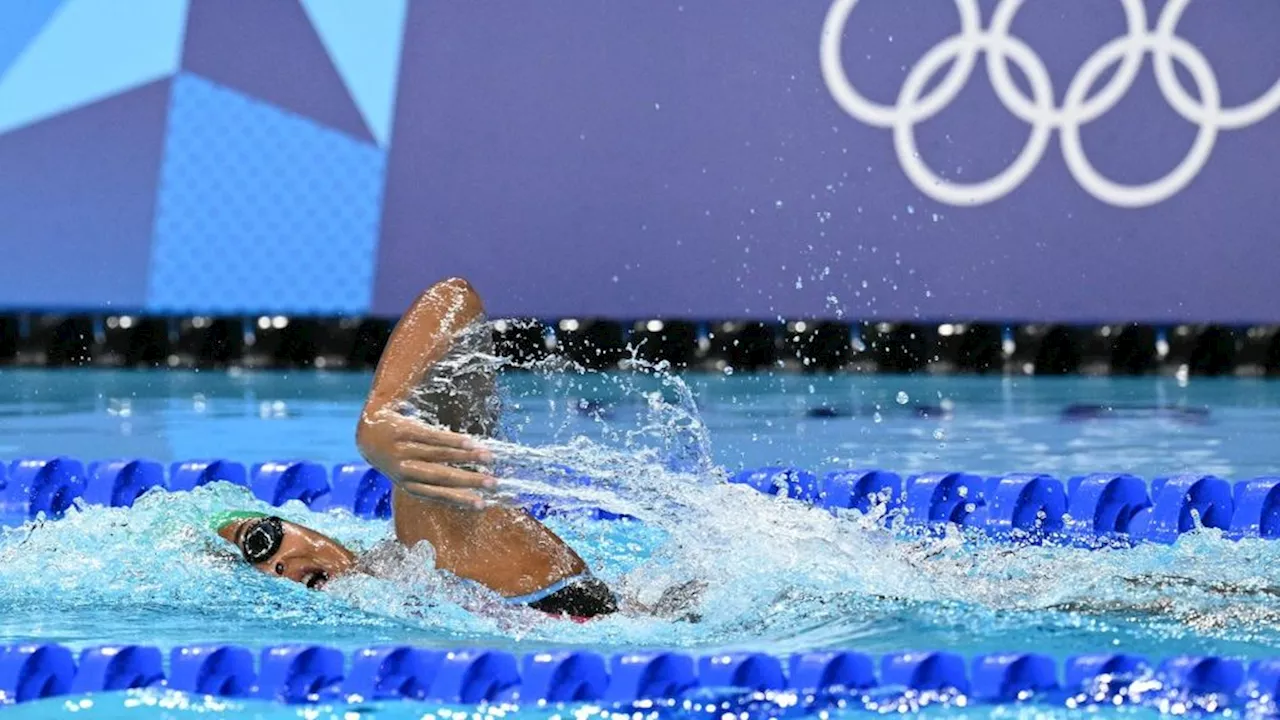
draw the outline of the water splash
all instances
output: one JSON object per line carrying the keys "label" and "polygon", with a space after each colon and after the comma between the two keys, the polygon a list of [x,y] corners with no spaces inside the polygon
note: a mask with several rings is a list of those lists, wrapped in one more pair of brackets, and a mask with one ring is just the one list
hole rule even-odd
{"label": "water splash", "polygon": [[[55,522],[32,523],[0,533],[0,642],[35,637],[81,645],[142,639],[168,646],[194,641],[322,642],[349,648],[389,641],[439,647],[474,644],[514,649],[569,644],[608,651],[626,647],[751,648],[783,653],[820,646],[883,652],[911,648],[948,648],[967,653],[1022,649],[1064,654],[1112,649],[1162,656],[1190,652],[1264,656],[1280,643],[1280,544],[1262,541],[1229,542],[1212,531],[1193,532],[1175,545],[1103,550],[1001,544],[953,531],[938,536],[886,530],[884,509],[833,513],[723,482],[693,391],[664,367],[630,361],[633,373],[590,373],[559,357],[518,364],[479,347],[467,363],[447,364],[482,384],[495,372],[530,373],[539,380],[522,392],[501,391],[484,406],[498,436],[490,442],[508,495],[534,492],[566,505],[598,506],[638,518],[640,522],[597,522],[565,517],[550,522],[633,606],[652,604],[669,588],[696,581],[706,588],[690,611],[701,619],[691,623],[631,611],[583,625],[552,620],[528,609],[500,606],[492,596],[432,570],[428,549],[388,553],[389,524],[290,505],[273,511],[338,538],[363,554],[378,576],[339,577],[320,594],[249,569],[202,523],[217,508],[266,509],[241,488],[219,485],[180,494],[151,493],[130,509],[88,508]],[[550,443],[521,445],[519,424],[497,427],[498,407],[537,403],[554,409]],[[439,411],[438,394],[460,386],[440,375],[408,408],[424,416]],[[566,483],[553,466],[566,466],[594,481],[589,485]]]}

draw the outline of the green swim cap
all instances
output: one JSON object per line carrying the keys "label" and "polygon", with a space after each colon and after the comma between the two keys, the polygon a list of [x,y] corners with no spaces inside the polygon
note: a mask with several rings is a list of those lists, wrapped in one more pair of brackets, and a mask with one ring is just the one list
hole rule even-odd
{"label": "green swim cap", "polygon": [[215,513],[209,517],[208,522],[209,527],[215,532],[219,531],[223,528],[232,523],[240,520],[261,518],[268,517],[264,513],[249,511],[223,511]]}

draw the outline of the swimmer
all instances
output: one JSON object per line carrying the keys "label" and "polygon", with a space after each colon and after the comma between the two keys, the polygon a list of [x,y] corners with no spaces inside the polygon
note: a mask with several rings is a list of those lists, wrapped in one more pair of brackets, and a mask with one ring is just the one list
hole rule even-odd
{"label": "swimmer", "polygon": [[[592,575],[582,558],[558,536],[523,509],[491,501],[488,495],[498,480],[483,469],[494,459],[474,438],[494,432],[496,421],[492,371],[480,370],[442,376],[441,367],[490,343],[481,300],[468,282],[456,278],[440,282],[421,294],[399,321],[385,349],[357,425],[355,442],[365,459],[394,482],[392,506],[396,542],[402,549],[429,542],[438,568],[488,588],[512,604],[521,604],[553,615],[582,620],[617,612],[618,600],[612,589]],[[331,579],[360,569],[358,556],[337,541],[303,525],[256,513],[222,513],[209,521],[220,536],[237,547],[244,559],[255,568],[318,589]],[[426,402],[435,424],[409,416],[405,411]]]}

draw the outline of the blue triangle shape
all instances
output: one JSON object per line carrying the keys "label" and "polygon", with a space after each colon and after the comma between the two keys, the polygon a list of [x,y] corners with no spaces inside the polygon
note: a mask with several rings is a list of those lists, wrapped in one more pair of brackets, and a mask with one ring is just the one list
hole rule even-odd
{"label": "blue triangle shape", "polygon": [[59,7],[63,4],[63,0],[26,0],[22,2],[10,2],[0,6],[0,79],[31,41],[44,27]]}
{"label": "blue triangle shape", "polygon": [[100,0],[66,0],[0,79],[0,134],[173,74],[179,67],[188,0],[132,0],[128,3],[104,2]]}
{"label": "blue triangle shape", "polygon": [[408,0],[380,0],[376,2],[354,3],[349,0],[302,0],[303,7],[374,138],[383,148],[389,144],[392,126],[399,65]]}

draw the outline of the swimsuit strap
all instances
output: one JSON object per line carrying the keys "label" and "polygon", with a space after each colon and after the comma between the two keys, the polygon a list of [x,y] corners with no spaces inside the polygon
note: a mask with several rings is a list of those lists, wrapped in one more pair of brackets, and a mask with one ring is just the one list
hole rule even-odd
{"label": "swimsuit strap", "polygon": [[504,598],[504,602],[508,604],[530,605],[540,601],[571,585],[592,578],[588,572],[564,578],[540,590],[524,595]]}
{"label": "swimsuit strap", "polygon": [[[617,598],[605,583],[587,572],[561,579],[535,592],[519,596],[502,598],[503,603],[510,605],[523,605],[550,615],[571,619],[577,622],[584,622],[594,617],[613,613],[618,610]],[[483,587],[474,581],[466,580],[467,583]]]}

